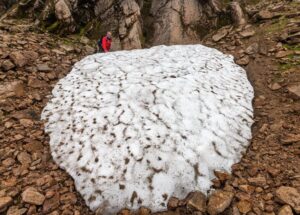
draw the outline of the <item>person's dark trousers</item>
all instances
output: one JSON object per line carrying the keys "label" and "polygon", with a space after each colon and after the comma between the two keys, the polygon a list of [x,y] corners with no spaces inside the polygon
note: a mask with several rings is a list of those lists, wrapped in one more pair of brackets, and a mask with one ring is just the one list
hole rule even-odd
{"label": "person's dark trousers", "polygon": [[101,45],[99,46],[98,44],[98,52],[96,53],[104,53],[104,51]]}

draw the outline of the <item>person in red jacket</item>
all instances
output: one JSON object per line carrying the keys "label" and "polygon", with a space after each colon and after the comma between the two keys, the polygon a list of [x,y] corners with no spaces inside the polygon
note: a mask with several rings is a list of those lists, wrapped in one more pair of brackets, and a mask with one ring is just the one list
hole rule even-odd
{"label": "person in red jacket", "polygon": [[105,52],[105,53],[109,52],[111,47],[112,41],[112,36],[111,32],[107,32],[106,36],[102,37],[98,42],[98,48],[99,52]]}

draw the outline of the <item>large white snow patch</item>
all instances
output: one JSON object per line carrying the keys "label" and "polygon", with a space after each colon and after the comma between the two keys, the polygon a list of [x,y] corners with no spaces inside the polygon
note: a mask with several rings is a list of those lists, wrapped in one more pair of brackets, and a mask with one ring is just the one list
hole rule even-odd
{"label": "large white snow patch", "polygon": [[76,187],[92,210],[102,207],[106,213],[112,213],[124,207],[136,209],[143,205],[155,211],[164,208],[169,197],[174,196],[182,198],[191,191],[196,190],[208,191],[211,184],[210,180],[214,178],[213,169],[230,171],[231,165],[238,161],[248,145],[251,135],[253,90],[243,69],[233,62],[233,58],[216,50],[199,45],[191,46],[160,46],[145,50],[123,51],[89,56],[76,64],[68,76],[59,81],[53,91],[53,97],[43,111],[42,118],[46,120],[46,131],[50,136],[51,149],[54,160],[74,178]]}

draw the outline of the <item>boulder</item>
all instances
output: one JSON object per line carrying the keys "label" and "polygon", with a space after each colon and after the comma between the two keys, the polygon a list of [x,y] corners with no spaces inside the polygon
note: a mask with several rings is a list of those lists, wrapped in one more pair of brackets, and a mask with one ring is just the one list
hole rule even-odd
{"label": "boulder", "polygon": [[26,213],[27,209],[25,208],[19,209],[18,206],[11,206],[8,210],[6,215],[21,215]]}
{"label": "boulder", "polygon": [[22,200],[23,202],[35,205],[42,205],[44,203],[45,197],[44,195],[38,192],[35,188],[31,187],[27,188],[22,194]]}
{"label": "boulder", "polygon": [[271,90],[277,90],[282,88],[282,86],[278,83],[273,83],[268,86]]}
{"label": "boulder", "polygon": [[299,99],[300,97],[300,85],[290,85],[292,86],[288,86],[287,88],[290,93],[298,97]]}
{"label": "boulder", "polygon": [[267,10],[262,10],[257,14],[256,18],[260,20],[272,19],[274,16],[275,15],[271,12]]}
{"label": "boulder", "polygon": [[0,197],[0,212],[3,208],[4,209],[13,203],[13,199],[11,197],[5,196],[4,197]]}
{"label": "boulder", "polygon": [[122,13],[121,12],[122,19],[120,19],[119,26],[119,36],[120,34],[122,48],[128,50],[133,49],[137,49],[142,48],[142,28],[140,18],[141,14],[140,12],[140,8],[136,1],[128,0],[123,0],[120,5]]}
{"label": "boulder", "polygon": [[30,119],[20,119],[20,124],[25,127],[32,127],[34,124],[34,122]]}
{"label": "boulder", "polygon": [[140,209],[139,207],[138,214],[141,215],[150,215],[151,214],[151,210],[147,208],[143,207],[141,207]]}
{"label": "boulder", "polygon": [[49,64],[38,64],[37,67],[38,71],[43,72],[48,72],[52,70],[48,65]]}
{"label": "boulder", "polygon": [[179,205],[179,199],[175,197],[171,197],[169,200],[167,205],[168,209],[172,210],[176,209]]}
{"label": "boulder", "polygon": [[16,66],[21,67],[25,66],[28,62],[28,61],[25,56],[24,56],[22,52],[18,51],[14,51],[16,52],[13,52],[9,55],[11,59]]}
{"label": "boulder", "polygon": [[259,177],[248,178],[248,181],[251,185],[264,187],[267,183],[266,178],[263,176],[257,176]]}
{"label": "boulder", "polygon": [[300,30],[299,32],[291,34],[288,35],[288,36],[284,41],[289,44],[291,45],[298,44],[300,43]]}
{"label": "boulder", "polygon": [[22,153],[18,154],[17,158],[19,162],[23,165],[29,165],[31,162],[31,156],[26,152],[20,152]]}
{"label": "boulder", "polygon": [[251,55],[256,54],[259,50],[259,44],[258,43],[254,43],[252,44],[246,48],[245,53],[249,55]]}
{"label": "boulder", "polygon": [[216,34],[212,36],[213,41],[216,42],[220,41],[222,39],[227,36],[229,32],[228,29],[224,28],[220,30],[216,33]]}
{"label": "boulder", "polygon": [[245,14],[244,13],[238,1],[233,1],[233,3],[232,1],[230,5],[231,13],[233,15],[231,15],[234,22],[237,26],[244,25],[247,23]]}
{"label": "boulder", "polygon": [[5,70],[3,71],[7,71],[12,69],[16,66],[9,60],[4,60],[1,65],[1,67]]}
{"label": "boulder", "polygon": [[73,193],[67,193],[63,194],[60,198],[60,202],[64,204],[69,204],[67,203],[71,204],[75,204],[77,202],[77,198],[75,194]]}
{"label": "boulder", "polygon": [[208,33],[212,26],[216,26],[218,22],[221,18],[217,16],[222,12],[222,7],[219,0],[215,0],[201,1],[197,0],[181,1],[177,0],[169,1],[153,0],[151,6],[150,14],[153,16],[153,25],[154,30],[153,34],[153,45],[170,44],[187,44],[196,43],[207,33]]}
{"label": "boulder", "polygon": [[197,191],[193,193],[187,202],[187,207],[190,208],[191,208],[197,211],[204,212],[202,213],[206,212],[206,197],[202,192],[198,191]]}
{"label": "boulder", "polygon": [[282,186],[276,190],[275,194],[280,203],[284,203],[289,205],[294,209],[296,213],[300,213],[300,194],[298,190],[296,188],[284,186]]}
{"label": "boulder", "polygon": [[67,22],[71,22],[73,19],[71,11],[66,1],[64,0],[58,0],[57,2],[56,0],[55,7],[55,11],[56,17],[60,20]]}
{"label": "boulder", "polygon": [[278,212],[278,215],[293,215],[293,212],[290,206],[288,205],[284,205],[286,206],[281,207]]}
{"label": "boulder", "polygon": [[226,172],[216,171],[218,170],[214,171],[215,176],[222,182],[224,182],[230,179],[231,177],[232,176],[228,173]]}
{"label": "boulder", "polygon": [[238,202],[237,205],[238,210],[243,214],[247,214],[250,210],[251,212],[252,207],[251,203],[249,201],[245,200],[242,200]]}
{"label": "boulder", "polygon": [[0,99],[3,99],[15,96],[17,97],[21,97],[25,95],[24,86],[22,81],[15,81],[11,82],[7,82],[2,84],[0,84]]}
{"label": "boulder", "polygon": [[59,199],[59,195],[57,192],[53,197],[46,199],[43,205],[43,211],[44,213],[48,213],[58,208],[60,204]]}
{"label": "boulder", "polygon": [[36,79],[38,78],[29,77],[28,82],[28,86],[34,88],[43,88],[48,86],[47,82],[46,82],[42,80]]}
{"label": "boulder", "polygon": [[208,203],[207,209],[209,214],[211,215],[215,215],[221,213],[227,208],[229,207],[231,203],[234,196],[234,193],[226,191],[218,190],[217,189],[210,197]]}
{"label": "boulder", "polygon": [[275,57],[278,58],[283,58],[288,56],[289,55],[293,54],[293,51],[280,51],[276,53]]}
{"label": "boulder", "polygon": [[242,31],[239,33],[242,38],[248,38],[253,36],[253,34],[254,36],[256,32],[254,31],[256,30],[251,29],[247,29],[243,31]]}
{"label": "boulder", "polygon": [[28,144],[24,145],[23,146],[25,150],[31,153],[38,152],[43,150],[43,144],[41,142],[33,140],[31,140]]}

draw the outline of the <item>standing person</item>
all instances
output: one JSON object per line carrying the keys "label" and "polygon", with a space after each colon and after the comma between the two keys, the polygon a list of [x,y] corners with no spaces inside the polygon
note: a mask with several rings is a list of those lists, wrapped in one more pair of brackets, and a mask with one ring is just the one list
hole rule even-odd
{"label": "standing person", "polygon": [[107,32],[106,36],[105,36],[98,40],[98,52],[103,53],[103,52],[105,53],[109,52],[111,47],[112,41],[112,36],[111,32]]}

